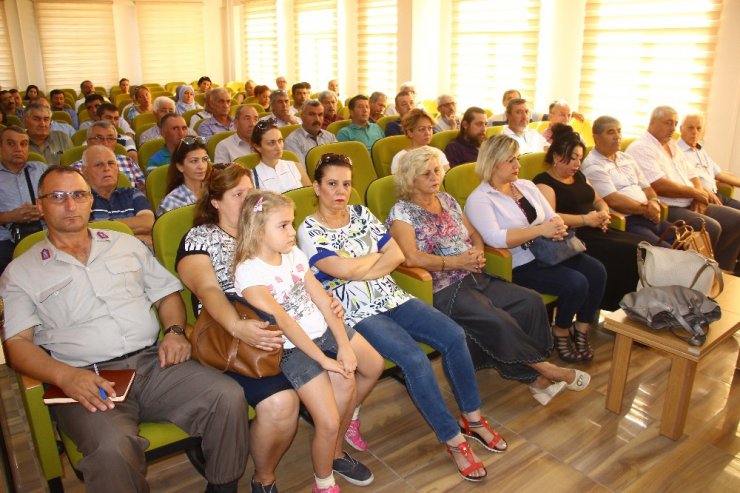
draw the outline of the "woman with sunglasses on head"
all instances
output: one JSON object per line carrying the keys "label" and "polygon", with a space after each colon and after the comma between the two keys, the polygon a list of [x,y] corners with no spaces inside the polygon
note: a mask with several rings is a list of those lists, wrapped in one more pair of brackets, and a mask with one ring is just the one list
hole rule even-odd
{"label": "woman with sunglasses on head", "polygon": [[[193,293],[193,306],[197,315],[204,307],[222,327],[230,329],[234,335],[249,345],[268,351],[283,345],[281,332],[265,330],[268,323],[242,319],[228,300],[240,298],[234,287],[232,269],[239,216],[242,204],[253,187],[247,169],[237,164],[215,164],[208,178],[204,183],[202,193],[195,206],[193,226],[183,239],[177,252],[176,269],[183,283]],[[292,441],[297,429],[298,398],[289,381],[281,374],[260,379],[254,379],[236,373],[226,372],[243,387],[247,402],[256,410],[256,417],[250,424],[250,453],[255,466],[251,486],[252,493],[277,492],[275,470],[280,460]]]}
{"label": "woman with sunglasses on head", "polygon": [[252,176],[255,188],[272,191],[279,193],[311,185],[310,180],[304,167],[293,161],[282,160],[284,145],[282,134],[273,119],[268,118],[257,123],[252,133],[251,141],[255,151],[261,158],[260,163],[252,170]]}
{"label": "woman with sunglasses on head", "polygon": [[481,147],[475,171],[482,181],[469,196],[464,208],[465,214],[473,227],[479,232],[485,244],[498,248],[508,248],[512,256],[512,282],[539,292],[558,296],[553,334],[555,347],[561,359],[567,362],[591,361],[594,354],[588,343],[587,332],[596,319],[603,294],[607,275],[603,264],[585,253],[579,253],[555,265],[547,265],[536,258],[528,246],[539,237],[560,241],[566,237],[568,228],[561,217],[557,215],[539,189],[530,180],[519,179],[519,143],[505,134],[487,139]]}
{"label": "woman with sunglasses on head", "polygon": [[195,203],[201,193],[202,185],[208,173],[209,167],[209,160],[206,148],[205,138],[188,136],[182,139],[172,155],[168,170],[167,185],[167,194],[160,204],[157,210],[157,217],[170,210]]}
{"label": "woman with sunglasses on head", "polygon": [[[507,448],[506,441],[495,432],[480,412],[480,400],[474,368],[462,328],[431,306],[409,295],[397,286],[389,274],[404,261],[403,253],[381,223],[363,206],[349,206],[348,202],[352,189],[352,163],[346,155],[324,154],[316,168],[313,187],[318,197],[318,206],[314,214],[306,218],[298,230],[299,245],[307,256],[316,278],[333,291],[344,307],[346,324],[361,333],[381,355],[397,364],[403,372],[409,394],[441,443],[445,444],[463,479],[477,482],[486,477],[487,471],[466,441],[466,436],[479,442],[490,452],[504,452]],[[426,343],[441,353],[444,368],[462,414],[457,420],[450,413],[437,383],[429,360],[418,342]],[[365,450],[367,446],[360,434],[357,411],[344,438],[356,449]]]}
{"label": "woman with sunglasses on head", "polygon": [[585,243],[588,254],[603,263],[608,273],[604,296],[601,305],[605,310],[617,310],[624,295],[635,290],[639,278],[636,265],[637,246],[643,238],[635,234],[609,228],[610,217],[608,205],[593,188],[580,170],[585,151],[585,146],[578,135],[569,125],[557,124],[552,127],[552,142],[544,160],[551,166],[546,171],[536,176],[533,181],[547,199],[550,205],[563,219],[567,227],[575,230],[575,235]]}

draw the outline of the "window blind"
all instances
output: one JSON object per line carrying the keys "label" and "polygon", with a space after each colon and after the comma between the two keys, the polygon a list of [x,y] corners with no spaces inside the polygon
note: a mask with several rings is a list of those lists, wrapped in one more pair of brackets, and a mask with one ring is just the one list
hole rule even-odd
{"label": "window blind", "polygon": [[0,83],[3,89],[15,88],[17,84],[15,73],[15,69],[13,64],[6,18],[3,2],[0,0]]}
{"label": "window blind", "polygon": [[163,85],[171,81],[190,81],[205,75],[205,59],[203,13],[203,2],[199,0],[136,0],[136,9],[139,31],[139,40],[142,75],[144,83],[159,83]]}
{"label": "window blind", "polygon": [[242,4],[243,50],[243,75],[245,80],[250,79],[254,80],[258,85],[263,84],[273,88],[278,69],[278,44],[276,0],[244,0]]}
{"label": "window blind", "polygon": [[679,117],[688,110],[705,110],[708,102],[721,8],[721,0],[655,0],[588,0],[586,6],[583,52],[581,74],[579,110],[593,119],[604,114],[619,118],[625,133],[640,133],[646,128],[653,108],[659,105],[672,105],[679,113]]}
{"label": "window blind", "polygon": [[368,95],[375,91],[382,91],[392,100],[396,93],[397,87],[397,25],[398,21],[397,10],[397,0],[358,0],[357,7],[358,54],[357,65],[357,83],[359,92]]}
{"label": "window blind", "polygon": [[118,82],[118,74],[112,1],[108,0],[76,1],[66,1],[35,0],[34,5],[36,18],[40,39],[40,53],[43,63],[47,89],[60,88],[79,88],[80,81],[88,79],[98,86],[111,86]]}
{"label": "window blind", "polygon": [[540,0],[522,0],[514,2],[507,0],[452,0],[451,56],[451,89],[458,101],[458,106],[463,112],[467,107],[476,106],[493,109],[496,114],[501,111],[501,97],[506,89],[518,89],[524,98],[534,105],[539,34]]}
{"label": "window blind", "polygon": [[294,0],[295,66],[296,70],[295,75],[297,81],[306,81],[312,84],[314,92],[320,88],[325,88],[329,80],[337,77],[337,0]]}

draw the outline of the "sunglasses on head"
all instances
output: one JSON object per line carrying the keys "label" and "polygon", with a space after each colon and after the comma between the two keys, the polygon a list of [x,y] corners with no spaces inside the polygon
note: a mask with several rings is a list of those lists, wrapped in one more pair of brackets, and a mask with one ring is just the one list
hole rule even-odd
{"label": "sunglasses on head", "polygon": [[196,145],[200,145],[205,146],[207,142],[205,138],[201,136],[185,136],[180,142],[175,152],[183,145],[189,146]]}
{"label": "sunglasses on head", "polygon": [[261,131],[265,131],[273,128],[277,128],[277,122],[274,118],[269,118],[264,120],[260,120],[256,123],[255,128],[259,128]]}
{"label": "sunglasses on head", "polygon": [[343,163],[352,166],[352,161],[348,156],[340,154],[334,153],[327,153],[322,155],[318,163],[317,168],[321,166],[339,163]]}

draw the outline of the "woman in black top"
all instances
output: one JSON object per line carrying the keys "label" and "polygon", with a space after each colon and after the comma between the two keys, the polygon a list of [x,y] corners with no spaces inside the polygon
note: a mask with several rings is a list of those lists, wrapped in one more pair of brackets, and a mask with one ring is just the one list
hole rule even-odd
{"label": "woman in black top", "polygon": [[585,153],[585,146],[578,135],[570,126],[561,124],[553,127],[553,140],[544,160],[552,166],[546,171],[536,176],[533,180],[554,209],[562,217],[568,228],[574,228],[578,237],[586,244],[588,254],[601,261],[607,269],[607,285],[601,307],[610,310],[618,309],[619,302],[624,295],[635,290],[638,279],[636,260],[637,244],[643,239],[638,236],[630,233],[609,229],[610,216],[607,204],[594,190],[580,171],[581,163]]}

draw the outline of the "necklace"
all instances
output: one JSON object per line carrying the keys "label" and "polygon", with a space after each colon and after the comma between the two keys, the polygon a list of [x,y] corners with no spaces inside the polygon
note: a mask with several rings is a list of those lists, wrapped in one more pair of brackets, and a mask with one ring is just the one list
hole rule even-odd
{"label": "necklace", "polygon": [[347,221],[345,218],[346,213],[346,209],[342,210],[339,217],[338,223],[335,227],[317,208],[316,215],[321,222],[323,224],[331,229],[336,229],[341,227],[345,225]]}

